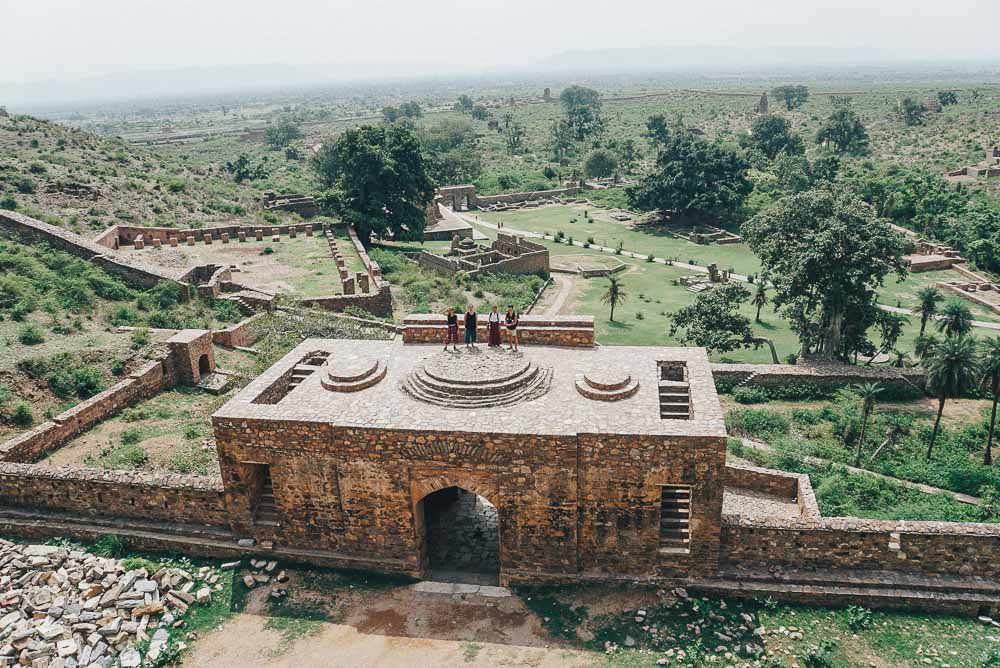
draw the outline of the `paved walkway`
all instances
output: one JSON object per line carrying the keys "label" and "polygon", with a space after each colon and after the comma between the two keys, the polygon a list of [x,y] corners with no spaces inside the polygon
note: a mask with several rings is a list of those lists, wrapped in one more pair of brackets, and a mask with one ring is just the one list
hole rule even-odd
{"label": "paved walkway", "polygon": [[[852,474],[863,475],[883,480],[928,494],[942,494],[949,495],[957,501],[970,505],[981,506],[982,502],[980,498],[952,491],[889,476],[865,469],[858,468],[830,460],[806,455],[791,455],[806,463],[818,466],[823,466],[832,464],[840,466]],[[774,453],[774,449],[768,444],[745,438],[741,438],[744,446],[763,452]]]}
{"label": "paved walkway", "polygon": [[543,315],[547,317],[557,316],[572,292],[573,286],[572,278],[562,274],[552,273],[550,275],[559,288],[559,292],[551,304],[546,309]]}

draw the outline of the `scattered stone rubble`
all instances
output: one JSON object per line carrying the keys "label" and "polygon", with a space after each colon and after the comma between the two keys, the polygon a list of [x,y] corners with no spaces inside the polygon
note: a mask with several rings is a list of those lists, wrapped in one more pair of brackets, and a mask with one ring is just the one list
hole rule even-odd
{"label": "scattered stone rubble", "polygon": [[[0,540],[0,666],[30,666],[34,668],[136,668],[153,663],[167,646],[170,638],[169,629],[183,627],[186,623],[181,618],[193,604],[209,605],[214,592],[221,589],[220,575],[214,568],[203,567],[192,572],[167,566],[151,574],[144,568],[126,571],[122,560],[100,557],[82,550],[51,545],[22,545]],[[143,656],[139,649],[148,641],[148,648]]]}

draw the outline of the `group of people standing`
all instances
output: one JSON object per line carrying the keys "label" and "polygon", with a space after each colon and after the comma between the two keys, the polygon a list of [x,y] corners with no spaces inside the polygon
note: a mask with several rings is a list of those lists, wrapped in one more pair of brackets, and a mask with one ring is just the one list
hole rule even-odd
{"label": "group of people standing", "polygon": [[[507,307],[507,314],[501,315],[498,311],[497,305],[493,305],[488,315],[488,347],[502,347],[502,329],[506,329],[509,348],[514,351],[518,351],[518,337],[517,330],[519,322],[519,317],[512,304]],[[477,340],[478,314],[473,304],[469,304],[464,316],[464,332],[465,344],[467,348],[474,348]],[[453,308],[448,308],[446,315],[447,321],[447,333],[444,347],[446,351],[450,343],[457,352],[458,332],[458,317]]]}

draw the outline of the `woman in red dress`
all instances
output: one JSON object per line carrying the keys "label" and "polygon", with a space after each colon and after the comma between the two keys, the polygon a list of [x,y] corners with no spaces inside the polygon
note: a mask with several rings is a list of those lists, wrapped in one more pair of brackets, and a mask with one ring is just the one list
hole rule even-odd
{"label": "woman in red dress", "polygon": [[501,317],[498,312],[497,306],[493,305],[488,317],[488,347],[499,347],[502,345],[501,336]]}

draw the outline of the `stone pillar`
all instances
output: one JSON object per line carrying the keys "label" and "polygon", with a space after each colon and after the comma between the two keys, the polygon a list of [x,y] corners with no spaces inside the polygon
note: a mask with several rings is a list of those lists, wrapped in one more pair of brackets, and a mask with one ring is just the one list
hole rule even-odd
{"label": "stone pillar", "polygon": [[212,237],[211,233],[204,233],[203,236],[203,240],[205,245],[211,245],[213,240]]}
{"label": "stone pillar", "polygon": [[274,242],[280,242],[280,239],[281,241],[280,235],[276,234],[271,237],[271,241]]}
{"label": "stone pillar", "polygon": [[294,239],[297,235],[297,231],[295,226],[291,226],[289,229],[289,237]]}
{"label": "stone pillar", "polygon": [[134,242],[133,246],[134,250],[142,250],[144,247],[144,243],[142,239],[141,238],[137,238]]}
{"label": "stone pillar", "polygon": [[262,241],[263,239],[263,230],[259,228],[255,230],[255,237],[257,241]]}
{"label": "stone pillar", "polygon": [[312,237],[313,235],[313,228],[312,224],[308,224],[305,229],[305,233],[307,237]]}
{"label": "stone pillar", "polygon": [[195,236],[191,235],[190,234],[187,238],[187,245],[190,246],[194,246],[195,244]]}
{"label": "stone pillar", "polygon": [[366,273],[358,272],[356,275],[356,280],[358,287],[358,293],[365,294],[369,292],[369,278]]}
{"label": "stone pillar", "polygon": [[238,238],[239,242],[245,242],[246,240],[246,233],[243,229],[238,232]]}
{"label": "stone pillar", "polygon": [[178,240],[176,236],[170,236],[169,239],[170,246],[176,248],[178,245]]}
{"label": "stone pillar", "polygon": [[348,277],[342,281],[343,289],[343,294],[347,295],[351,295],[355,294],[355,282],[353,278]]}
{"label": "stone pillar", "polygon": [[161,240],[155,237],[152,241],[152,245],[154,249],[159,249],[161,246]]}
{"label": "stone pillar", "polygon": [[220,238],[222,243],[225,244],[229,243],[229,234],[227,233],[221,233]]}

